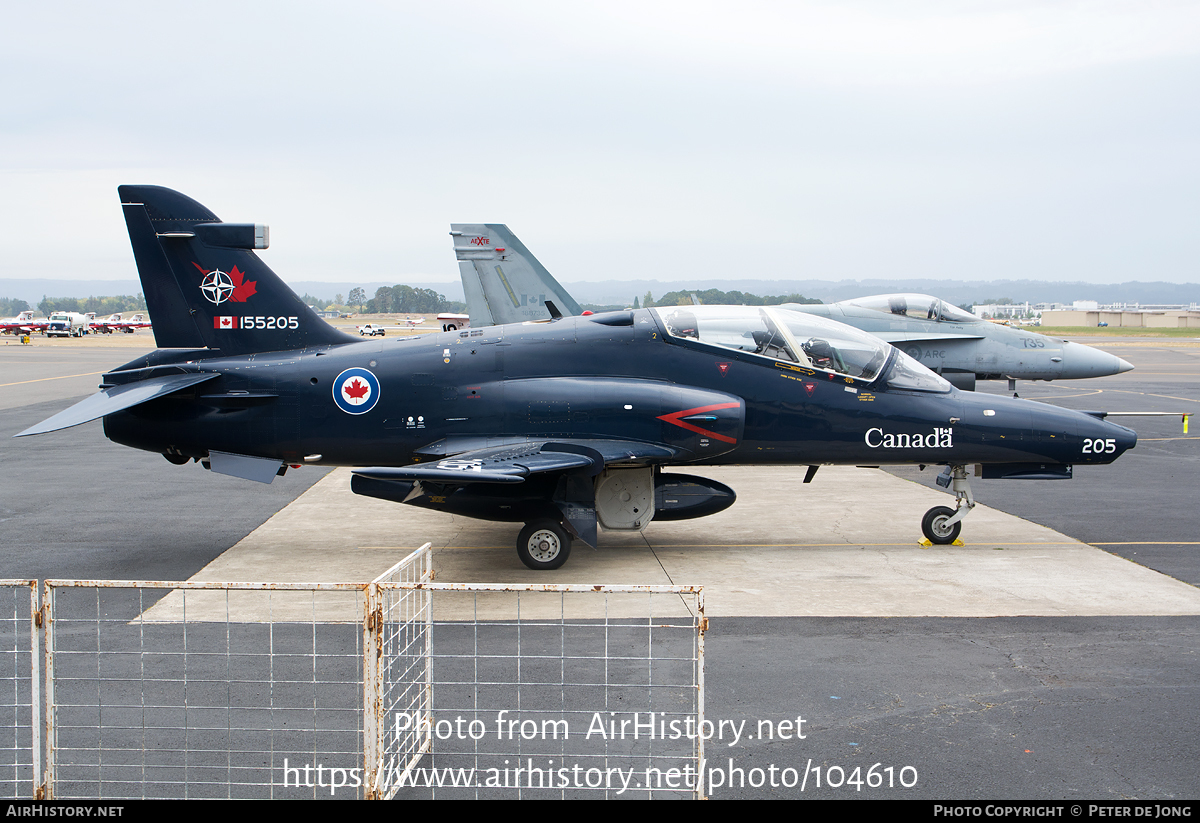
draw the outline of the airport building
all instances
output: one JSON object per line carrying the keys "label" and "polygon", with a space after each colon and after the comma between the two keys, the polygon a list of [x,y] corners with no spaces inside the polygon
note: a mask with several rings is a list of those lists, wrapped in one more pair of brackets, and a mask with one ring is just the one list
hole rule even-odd
{"label": "airport building", "polygon": [[1102,324],[1114,327],[1155,328],[1193,328],[1200,329],[1200,310],[1176,309],[1122,309],[1112,308],[1049,310],[1043,312],[1041,322],[1047,326],[1086,326],[1095,327]]}

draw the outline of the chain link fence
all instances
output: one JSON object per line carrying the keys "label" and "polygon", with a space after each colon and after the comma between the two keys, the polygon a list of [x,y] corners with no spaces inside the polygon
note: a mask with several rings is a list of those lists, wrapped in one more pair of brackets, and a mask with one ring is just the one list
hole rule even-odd
{"label": "chain link fence", "polygon": [[[9,795],[54,798],[519,798],[704,796],[696,776],[703,756],[705,618],[702,590],[693,587],[461,584],[435,582],[428,544],[369,584],[46,581],[40,610],[36,582],[8,582],[12,617],[0,617],[0,664],[9,679],[0,683],[12,700],[0,699],[12,736],[0,769]],[[45,689],[40,695],[38,660],[44,649]]]}

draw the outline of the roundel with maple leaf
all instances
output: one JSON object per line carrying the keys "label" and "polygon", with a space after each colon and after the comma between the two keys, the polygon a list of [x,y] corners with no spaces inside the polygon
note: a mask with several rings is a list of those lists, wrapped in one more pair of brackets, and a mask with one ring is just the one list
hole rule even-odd
{"label": "roundel with maple leaf", "polygon": [[377,404],[380,394],[380,384],[375,375],[366,369],[360,368],[351,368],[342,372],[333,382],[333,398],[339,408],[349,414],[363,414],[371,410]]}

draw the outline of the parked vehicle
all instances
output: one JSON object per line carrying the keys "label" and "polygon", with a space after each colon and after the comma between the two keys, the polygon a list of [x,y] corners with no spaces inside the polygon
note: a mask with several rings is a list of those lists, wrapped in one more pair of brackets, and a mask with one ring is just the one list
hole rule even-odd
{"label": "parked vehicle", "polygon": [[45,333],[47,337],[80,337],[87,333],[91,321],[86,315],[74,312],[56,312],[50,316]]}

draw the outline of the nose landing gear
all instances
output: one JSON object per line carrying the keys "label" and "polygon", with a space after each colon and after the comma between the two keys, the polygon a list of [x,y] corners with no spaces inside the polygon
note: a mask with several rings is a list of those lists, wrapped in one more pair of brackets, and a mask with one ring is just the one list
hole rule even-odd
{"label": "nose landing gear", "polygon": [[956,508],[952,509],[942,506],[934,507],[927,511],[922,520],[922,532],[932,545],[948,545],[954,543],[961,531],[961,522],[975,505],[967,477],[965,465],[952,465],[947,467],[935,480],[943,488],[950,487],[956,496]]}

